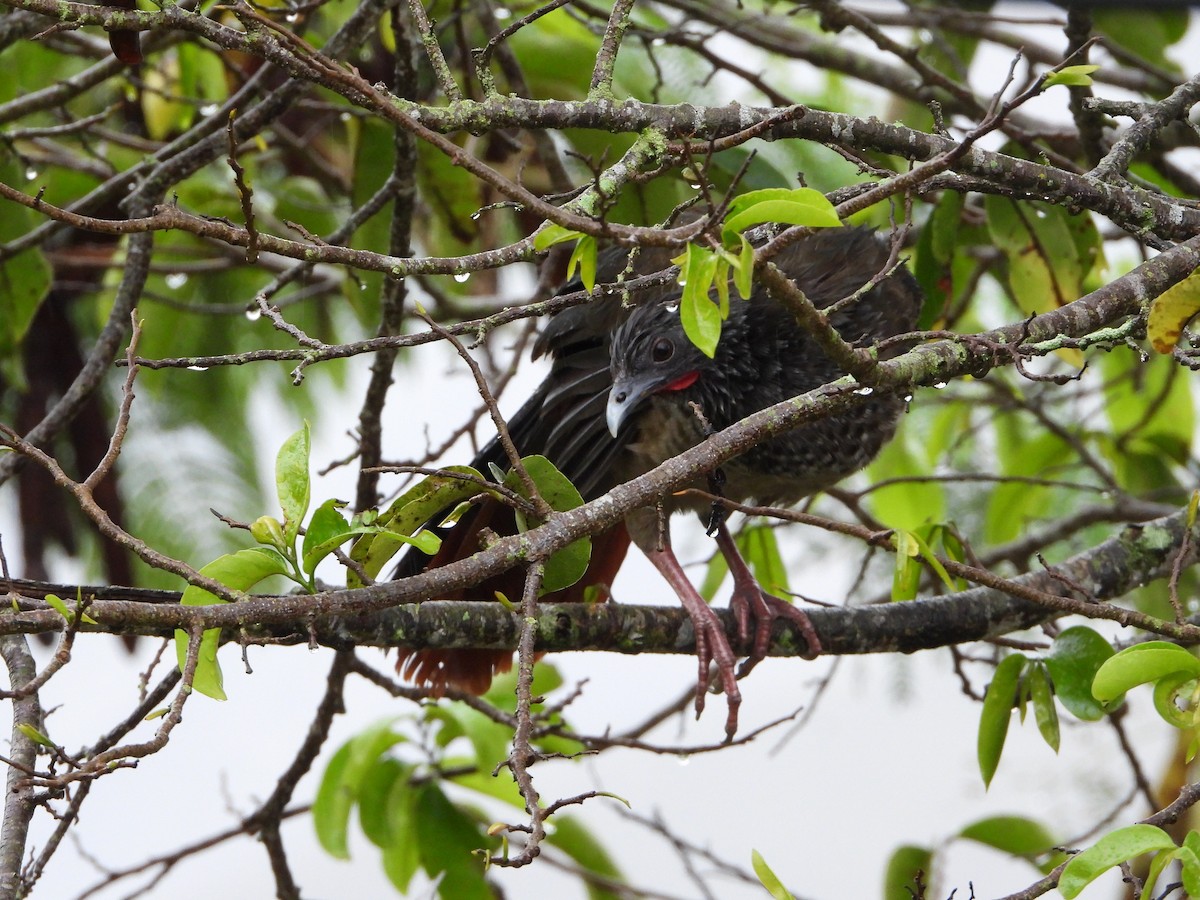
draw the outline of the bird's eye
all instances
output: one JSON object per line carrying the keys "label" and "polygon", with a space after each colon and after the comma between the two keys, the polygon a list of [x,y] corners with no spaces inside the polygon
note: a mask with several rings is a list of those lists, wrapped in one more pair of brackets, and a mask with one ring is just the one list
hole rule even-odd
{"label": "bird's eye", "polygon": [[651,348],[651,357],[654,362],[659,363],[665,362],[673,356],[675,348],[673,342],[667,338],[659,338],[653,344]]}

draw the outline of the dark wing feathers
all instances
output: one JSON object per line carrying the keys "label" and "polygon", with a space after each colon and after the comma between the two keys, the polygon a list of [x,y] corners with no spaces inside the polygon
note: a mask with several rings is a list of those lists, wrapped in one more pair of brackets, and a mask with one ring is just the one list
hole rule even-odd
{"label": "dark wing feathers", "polygon": [[[520,454],[544,454],[575,484],[585,499],[592,499],[613,487],[617,466],[613,463],[628,441],[609,437],[604,414],[610,384],[610,349],[613,333],[637,305],[678,298],[678,288],[673,285],[648,289],[631,297],[627,306],[617,294],[569,308],[552,317],[534,344],[534,357],[550,355],[552,368],[546,379],[507,424]],[[888,247],[868,228],[823,229],[783,250],[775,263],[799,285],[816,307],[824,308],[853,294],[888,263]],[[831,316],[831,321],[848,341],[872,340],[909,330],[919,310],[920,292],[910,274],[902,267],[870,292],[872,298],[885,291],[884,302],[852,303]],[[612,282],[627,268],[632,276],[649,274],[669,266],[669,252],[656,248],[642,251],[631,267],[624,248],[607,248],[598,261],[598,282]],[[791,315],[766,299],[765,291],[759,287],[747,307],[761,306],[756,313],[780,320],[780,332],[795,332],[795,324],[782,322]],[[489,478],[489,462],[507,469],[509,464],[497,440],[492,440],[480,452],[471,464]],[[411,549],[395,572],[396,577],[419,572],[429,558]],[[563,288],[563,293],[581,289],[577,278]],[[811,369],[823,368],[817,360],[810,360]],[[738,308],[734,319],[746,314]]]}

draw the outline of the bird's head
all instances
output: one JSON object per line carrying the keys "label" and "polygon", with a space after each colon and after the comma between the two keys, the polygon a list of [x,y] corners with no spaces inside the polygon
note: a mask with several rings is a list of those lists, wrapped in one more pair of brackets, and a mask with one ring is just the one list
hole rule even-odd
{"label": "bird's head", "polygon": [[607,405],[606,416],[609,431],[615,438],[622,426],[656,394],[687,390],[698,381],[711,361],[700,352],[685,334],[680,319],[678,301],[666,303],[648,303],[636,308],[615,333],[611,345],[610,366],[613,382]]}

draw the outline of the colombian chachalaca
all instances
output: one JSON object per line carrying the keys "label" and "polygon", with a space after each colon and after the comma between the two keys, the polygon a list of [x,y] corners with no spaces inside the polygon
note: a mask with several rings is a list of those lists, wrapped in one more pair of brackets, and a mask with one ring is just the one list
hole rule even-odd
{"label": "colombian chachalaca", "polygon": [[[705,357],[686,337],[679,318],[679,287],[671,283],[626,297],[613,295],[554,315],[534,346],[534,356],[549,355],[552,371],[507,425],[521,455],[542,454],[555,463],[588,501],[695,445],[708,435],[766,407],[802,394],[844,375],[786,309],[758,285],[749,300],[733,299],[714,358]],[[828,319],[846,341],[861,347],[913,329],[921,306],[921,291],[903,266],[887,274],[888,248],[873,232],[858,227],[820,230],[786,249],[773,261],[820,310],[839,304]],[[721,495],[733,500],[787,505],[833,484],[867,464],[893,434],[904,402],[895,396],[877,396],[847,412],[809,423],[755,447],[721,467]],[[740,698],[734,669],[736,658],[720,621],[684,575],[656,508],[637,510],[620,526],[594,540],[588,573],[574,587],[542,599],[549,601],[580,600],[588,588],[606,589],[620,567],[631,539],[671,584],[694,623],[700,669],[696,706],[700,712],[713,661],[730,707],[726,733],[733,734]],[[760,590],[720,516],[714,515],[710,501],[673,494],[661,499],[666,513],[690,509],[711,522],[734,579],[732,604],[742,642],[754,631],[751,664],[766,654],[773,619],[784,615],[798,624],[813,656],[821,649],[810,623],[799,609]],[[468,650],[401,651],[398,668],[405,677],[441,690],[448,684],[482,694],[495,673],[511,668],[511,652]],[[502,534],[514,532],[512,513],[496,500],[486,500],[458,519],[433,561],[413,551],[399,564],[397,578],[476,552],[482,527]],[[473,598],[520,595],[522,571],[471,590]],[[642,274],[667,267],[662,252],[642,251],[632,268]],[[472,464],[483,473],[506,460],[495,441]],[[598,281],[613,281],[626,264],[625,255],[601,260]],[[883,280],[857,298],[852,296],[876,276]]]}

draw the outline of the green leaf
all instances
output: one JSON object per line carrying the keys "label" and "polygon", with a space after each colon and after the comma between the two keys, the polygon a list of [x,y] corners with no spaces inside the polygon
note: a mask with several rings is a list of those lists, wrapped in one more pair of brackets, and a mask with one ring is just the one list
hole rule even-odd
{"label": "green leaf", "polygon": [[[76,612],[68,607],[65,602],[61,598],[54,594],[47,594],[44,599],[53,608],[69,623],[74,623]],[[82,615],[82,622],[93,625],[99,624],[91,617],[85,613]],[[76,602],[78,606],[82,605],[82,601],[81,597],[82,591],[77,591],[80,595]]]}
{"label": "green leaf", "polygon": [[834,207],[821,192],[808,188],[793,189],[766,189],[748,192],[737,197],[731,202],[723,229],[723,241],[726,246],[736,246],[735,237],[748,228],[769,222],[810,227],[839,227],[841,222]]}
{"label": "green leaf", "polygon": [[1182,647],[1163,641],[1153,641],[1125,649],[1105,661],[1098,670],[1092,685],[1093,696],[1100,701],[1112,701],[1131,688],[1141,684],[1156,681],[1166,676],[1186,673],[1194,677],[1200,674],[1200,660]]}
{"label": "green leaf", "polygon": [[[555,512],[565,512],[582,505],[583,501],[578,491],[550,460],[540,454],[522,458],[522,463],[543,499]],[[587,570],[591,553],[591,539],[583,537],[554,554],[546,561],[541,591],[543,595],[567,588],[579,580]],[[510,472],[505,479],[505,486],[523,496],[527,494],[524,484],[515,472]],[[523,531],[532,526],[519,510],[516,515],[519,528]],[[544,524],[539,521],[532,525]]]}
{"label": "green leaf", "polygon": [[898,848],[889,859],[884,880],[884,900],[913,900],[916,881],[919,875],[926,884],[930,883],[933,863],[933,852],[928,848],[912,845],[906,845]]}
{"label": "green leaf", "polygon": [[74,620],[74,613],[68,609],[65,602],[55,594],[47,594],[45,597],[46,602],[56,611],[69,623]]}
{"label": "green leaf", "polygon": [[276,458],[276,483],[279,501],[284,517],[284,533],[287,546],[292,546],[308,509],[310,498],[309,458],[311,441],[309,425],[306,421],[302,428],[289,437],[282,446]]}
{"label": "green leaf", "polygon": [[680,315],[685,334],[694,345],[709,358],[713,358],[720,337],[722,322],[719,307],[704,296],[697,298],[693,296],[681,298]]}
{"label": "green leaf", "polygon": [[1182,854],[1186,852],[1181,847],[1173,851],[1163,851],[1156,854],[1151,860],[1147,870],[1140,894],[1143,898],[1155,897],[1154,888],[1163,870]]}
{"label": "green leaf", "polygon": [[490,772],[509,756],[509,745],[512,735],[511,728],[495,721],[481,712],[463,703],[456,702],[427,707],[426,718],[452,722],[454,726],[450,733],[466,735],[474,748],[475,756],[472,762],[484,771]]}
{"label": "green leaf", "polygon": [[484,876],[483,863],[475,851],[486,846],[487,840],[476,826],[460,809],[450,802],[437,784],[430,782],[418,788],[415,815],[415,819],[421,826],[414,832],[419,844],[419,854],[422,867],[432,879],[444,872],[438,887],[438,895],[445,900],[495,900]]}
{"label": "green leaf", "polygon": [[[481,484],[446,475],[434,475],[423,479],[395,500],[376,520],[375,525],[384,530],[375,534],[365,534],[352,545],[350,557],[360,563],[370,577],[375,578],[401,547],[411,543],[430,555],[436,551],[441,539],[433,531],[424,531],[413,538],[414,533],[432,519],[461,502],[480,493]],[[477,479],[482,477],[477,470],[465,466],[446,467],[445,472],[470,475]],[[362,587],[362,582],[352,570],[347,571],[347,587]]]}
{"label": "green leaf", "polygon": [[[1038,477],[1059,464],[1070,450],[1060,437],[1052,433],[1030,435],[1028,425],[1014,416],[1005,416],[996,422],[997,448],[1001,464],[1000,474],[1006,475]],[[987,508],[986,535],[989,542],[999,543],[1012,540],[1025,532],[1029,521],[1052,510],[1054,497],[1048,487],[1015,480],[999,484],[992,490]]]}
{"label": "green leaf", "polygon": [[962,210],[965,204],[965,195],[956,191],[944,191],[933,210],[928,221],[927,227],[931,233],[929,249],[935,259],[944,263],[950,263],[960,239]]}
{"label": "green leaf", "polygon": [[330,499],[321,504],[315,511],[307,527],[302,546],[302,559],[304,571],[311,576],[320,560],[352,535],[350,526],[339,509],[346,505],[344,501]]}
{"label": "green leaf", "polygon": [[1021,310],[1027,314],[1047,312],[1079,298],[1085,268],[1070,229],[1070,214],[1063,208],[1043,203],[1018,202],[990,194],[984,200],[989,232],[997,247],[1004,253],[1008,263],[1008,287]]}
{"label": "green leaf", "polygon": [[1189,897],[1200,897],[1200,836],[1194,831],[1189,831],[1184,841],[1184,845],[1176,854],[1181,862],[1182,878],[1185,891]]}
{"label": "green leaf", "polygon": [[302,558],[305,572],[311,576],[323,559],[331,554],[349,539],[358,536],[371,536],[383,534],[404,544],[414,546],[429,555],[436,554],[441,544],[441,539],[435,532],[423,531],[412,537],[393,535],[383,529],[371,526],[348,527],[345,532],[331,536],[312,547]]}
{"label": "green leaf", "polygon": [[[315,510],[307,527],[302,546],[302,563],[304,571],[311,577],[322,560],[354,536],[382,534],[385,530],[376,525],[350,525],[339,510],[346,505],[343,501],[328,500]],[[420,547],[425,553],[435,553],[440,545],[440,538],[433,532],[423,532],[415,537],[398,536],[397,540]]]}
{"label": "green leaf", "polygon": [[[525,799],[507,769],[503,769],[495,776],[488,770],[476,769],[455,774],[449,781],[463,788],[505,803],[517,810],[525,810]],[[448,756],[443,762],[443,767],[447,767],[456,763],[458,759]],[[474,760],[463,757],[462,764],[465,767],[472,765]]]}
{"label": "green leaf", "polygon": [[[0,360],[15,356],[51,284],[51,270],[41,253],[34,250],[27,250],[0,261]],[[5,204],[4,219],[26,220],[19,209],[15,216],[11,204]],[[0,227],[0,236],[10,229]]]}
{"label": "green leaf", "polygon": [[722,319],[728,318],[730,307],[729,279],[730,261],[723,253],[719,253],[714,278],[714,283],[718,301],[718,306]]}
{"label": "green leaf", "polygon": [[1143,9],[1132,7],[1125,9],[1096,9],[1093,15],[1095,28],[1109,37],[1113,42],[1152,63],[1171,71],[1181,71],[1175,61],[1166,56],[1166,48],[1178,42],[1188,30],[1189,12],[1187,8],[1169,9],[1164,6],[1155,10],[1154,15],[1147,15]]}
{"label": "green leaf", "polygon": [[808,188],[792,188],[774,187],[743,192],[731,200],[727,209],[727,218],[738,215],[755,205],[768,201],[789,201],[803,203],[807,202],[816,207],[834,209],[821,192]]}
{"label": "green leaf", "polygon": [[[413,222],[414,236],[427,254],[439,256],[456,256],[468,252],[479,237],[479,228],[475,214],[484,200],[481,194],[481,183],[442,152],[423,142],[417,142],[417,189],[428,214],[416,217]],[[370,143],[358,157],[356,167],[373,173],[375,179],[381,176],[378,157],[384,154],[376,127],[366,127],[363,132],[371,135]],[[449,290],[463,290],[466,286],[452,280],[445,287]]]}
{"label": "green leaf", "polygon": [[1015,856],[1030,857],[1052,850],[1057,843],[1050,833],[1038,821],[1018,816],[994,816],[977,821],[963,828],[958,835]]}
{"label": "green leaf", "polygon": [[753,869],[755,874],[774,900],[794,900],[794,896],[788,891],[757,850],[752,850],[751,859]]}
{"label": "green leaf", "polygon": [[866,499],[871,512],[889,528],[915,530],[927,522],[942,520],[945,516],[945,492],[942,484],[931,480],[917,481],[905,480],[910,477],[927,474],[932,466],[924,456],[925,446],[909,442],[912,431],[905,429],[903,433],[886,445],[867,472],[872,481],[897,480],[868,494]]}
{"label": "green leaf", "polygon": [[1169,835],[1161,829],[1150,825],[1138,824],[1119,829],[1105,836],[1093,846],[1071,858],[1064,869],[1059,880],[1058,889],[1066,900],[1072,900],[1090,883],[1110,868],[1149,852],[1174,849],[1176,845]]}
{"label": "green leaf", "polygon": [[324,772],[313,806],[313,819],[318,839],[324,849],[336,858],[349,859],[347,838],[350,813],[359,798],[363,786],[371,781],[369,777],[380,762],[380,756],[394,745],[407,739],[393,729],[394,719],[387,719],[372,726],[346,743],[337,751]]}
{"label": "green leaf", "polygon": [[1115,654],[1110,644],[1094,630],[1085,626],[1074,626],[1063,631],[1055,640],[1044,662],[1052,680],[1057,698],[1062,705],[1077,718],[1087,721],[1099,721],[1113,705],[1099,703],[1091,692],[1094,679],[1102,664]]}
{"label": "green leaf", "polygon": [[26,738],[37,744],[51,748],[55,747],[54,742],[47,736],[35,727],[27,723],[21,723],[16,726],[17,730],[21,732]]}
{"label": "green leaf", "polygon": [[710,558],[705,571],[705,576],[698,590],[701,596],[706,602],[711,603],[729,571],[728,563],[721,551],[715,551]]}
{"label": "green leaf", "polygon": [[1011,718],[1011,712],[1017,699],[1017,690],[1020,676],[1028,661],[1025,657],[1019,654],[1012,654],[1001,661],[987,690],[982,707],[977,743],[977,755],[981,773],[985,786],[990,785],[999,763]]}
{"label": "green leaf", "polygon": [[554,245],[573,239],[584,237],[583,233],[551,223],[536,234],[534,241],[534,248],[538,251],[543,251]]}
{"label": "green leaf", "polygon": [[[1185,836],[1183,842],[1183,846],[1189,850],[1193,855],[1200,859],[1200,833],[1194,830],[1190,830]],[[1200,896],[1200,892],[1196,892],[1197,896]]]}
{"label": "green leaf", "polygon": [[917,541],[920,556],[950,590],[954,591],[958,589],[957,581],[951,578],[943,565],[934,552],[932,545],[933,540],[940,538],[945,529],[945,525],[941,523],[930,523],[916,530],[912,535]]}
{"label": "green leaf", "polygon": [[416,767],[388,756],[378,760],[377,764],[368,770],[357,793],[359,821],[365,836],[378,847],[387,848],[402,837],[392,814],[393,810],[394,793],[411,793],[409,780]]}
{"label": "green leaf", "polygon": [[685,252],[673,260],[680,268],[679,282],[683,287],[680,303],[680,317],[685,333],[691,342],[709,358],[714,357],[721,330],[722,320],[720,307],[710,299],[709,292],[715,277],[719,257],[713,252],[690,243]]}
{"label": "green leaf", "polygon": [[897,601],[912,600],[917,594],[921,573],[921,567],[917,561],[920,551],[920,543],[913,532],[902,530],[896,530],[894,539],[896,546],[891,599]]}
{"label": "green leaf", "polygon": [[[616,862],[578,817],[555,815],[553,819],[553,831],[546,842],[564,853],[585,871],[598,875],[609,881],[623,882],[623,876]],[[588,883],[585,878],[588,900],[619,900],[625,894],[619,894],[594,884]]]}
{"label": "green leaf", "polygon": [[342,786],[342,778],[351,755],[351,747],[348,742],[337,751],[326,766],[312,809],[312,819],[319,842],[326,852],[338,859],[349,859],[348,838],[348,827],[350,812],[353,806],[354,796]]}
{"label": "green leaf", "polygon": [[388,797],[387,817],[394,836],[390,844],[383,848],[382,859],[383,868],[391,883],[403,894],[407,892],[410,882],[420,865],[419,831],[420,823],[417,817],[418,791],[412,789],[405,783],[403,791],[393,788]]}
{"label": "green leaf", "polygon": [[578,241],[568,262],[567,277],[573,277],[576,267],[579,266],[580,279],[586,290],[590,292],[594,289],[596,280],[597,258],[597,246],[594,236],[583,236]]}
{"label": "green leaf", "polygon": [[744,299],[749,299],[752,294],[754,270],[755,250],[752,244],[745,236],[740,235],[741,249],[739,264],[735,270],[734,279],[739,295]]}
{"label": "green leaf", "polygon": [[[517,672],[511,671],[494,678],[490,689],[484,696],[484,700],[497,708],[509,713],[516,713],[516,694]],[[562,675],[554,665],[543,660],[534,665],[532,693],[536,698],[546,696],[561,687],[564,682]],[[535,704],[535,708],[539,708],[539,704]]]}
{"label": "green leaf", "polygon": [[1156,710],[1164,720],[1177,728],[1191,730],[1195,728],[1200,718],[1200,711],[1197,706],[1197,679],[1193,672],[1177,672],[1160,678],[1155,684],[1153,697]]}
{"label": "green leaf", "polygon": [[[941,524],[940,529],[940,534],[943,550],[948,557],[957,563],[964,564],[968,563],[966,549],[955,529],[954,524]],[[953,579],[953,586],[952,590],[961,591],[968,589],[968,584],[965,578],[957,577]]]}
{"label": "green leaf", "polygon": [[1043,79],[1042,88],[1047,88],[1057,85],[1080,86],[1089,86],[1093,84],[1091,74],[1098,70],[1100,66],[1092,64],[1065,67],[1057,71],[1047,74]]}
{"label": "green leaf", "polygon": [[1105,452],[1113,460],[1123,487],[1132,490],[1160,490],[1164,487],[1173,488],[1179,483],[1169,470],[1170,461],[1186,465],[1190,459],[1195,423],[1195,408],[1188,373],[1167,356],[1156,355],[1144,364],[1136,353],[1115,351],[1104,355],[1101,365],[1104,381],[1104,411],[1111,425],[1116,443]]}
{"label": "green leaf", "polygon": [[[278,552],[266,547],[255,547],[222,556],[201,568],[200,573],[236,591],[246,591],[267,577],[287,573],[289,569],[287,562]],[[226,699],[221,671],[216,658],[221,630],[213,628],[203,632],[192,688],[219,701]],[[186,606],[210,605],[223,602],[214,594],[190,584],[183,592],[180,602]],[[178,665],[181,671],[185,668],[189,639],[186,631],[176,629],[175,638]]]}
{"label": "green leaf", "polygon": [[913,273],[923,289],[926,297],[917,326],[921,330],[930,329],[942,316],[954,294],[955,285],[954,270],[955,251],[960,241],[962,208],[964,204],[963,194],[953,191],[945,191],[933,209],[919,236],[913,268]]}
{"label": "green leaf", "polygon": [[768,593],[776,595],[785,595],[788,591],[788,575],[779,550],[774,527],[763,524],[757,524],[744,528],[737,536],[737,545],[742,552],[745,560],[750,566],[762,588]]}
{"label": "green leaf", "polygon": [[1060,745],[1060,734],[1059,723],[1050,683],[1045,666],[1035,663],[1028,670],[1026,676],[1038,729],[1046,743],[1057,753]]}
{"label": "green leaf", "polygon": [[[0,359],[4,364],[2,374],[12,387],[22,391],[24,374],[18,350],[41,304],[48,293],[52,282],[52,271],[39,249],[29,249],[0,261]],[[0,221],[0,243],[7,243],[28,233],[41,219],[31,211],[6,202]],[[10,185],[22,185],[25,165],[8,147],[0,148],[0,181]],[[8,79],[15,86],[19,79]]]}

